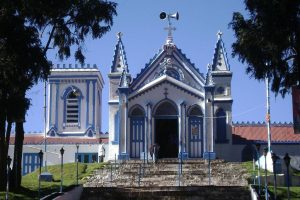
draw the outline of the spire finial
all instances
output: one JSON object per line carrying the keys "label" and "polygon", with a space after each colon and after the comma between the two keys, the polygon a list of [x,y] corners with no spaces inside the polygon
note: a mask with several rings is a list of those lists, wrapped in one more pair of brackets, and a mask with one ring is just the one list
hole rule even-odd
{"label": "spire finial", "polygon": [[179,13],[177,12],[173,14],[166,14],[165,12],[161,12],[160,15],[160,19],[166,19],[167,17],[168,21],[168,27],[164,28],[164,29],[168,31],[168,36],[166,42],[166,44],[172,44],[173,42],[173,38],[172,31],[175,31],[176,29],[176,28],[172,26],[171,19],[172,18],[174,18],[178,20],[179,18]]}
{"label": "spire finial", "polygon": [[219,30],[217,34],[218,39],[221,39],[223,33]]}
{"label": "spire finial", "polygon": [[121,32],[119,32],[116,34],[118,39],[120,40],[123,35],[123,33]]}

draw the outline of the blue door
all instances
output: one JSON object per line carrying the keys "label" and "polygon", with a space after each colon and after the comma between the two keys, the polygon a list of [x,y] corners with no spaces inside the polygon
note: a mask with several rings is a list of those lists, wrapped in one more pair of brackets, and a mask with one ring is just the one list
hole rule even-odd
{"label": "blue door", "polygon": [[144,152],[144,117],[133,117],[132,119],[131,117],[130,134],[130,157],[133,158],[139,158],[141,152]]}
{"label": "blue door", "polygon": [[189,120],[189,157],[191,158],[195,158],[202,157],[203,145],[203,118],[201,117],[190,117]]}
{"label": "blue door", "polygon": [[32,172],[38,168],[40,163],[39,157],[38,153],[24,153],[23,156],[23,175],[25,175]]}

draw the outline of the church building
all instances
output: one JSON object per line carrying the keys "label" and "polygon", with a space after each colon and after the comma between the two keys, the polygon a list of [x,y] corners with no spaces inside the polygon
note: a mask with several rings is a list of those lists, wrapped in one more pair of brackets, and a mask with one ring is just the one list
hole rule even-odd
{"label": "church building", "polygon": [[[230,161],[245,161],[252,160],[258,152],[255,147],[257,143],[267,147],[268,141],[266,123],[232,123],[232,109],[233,99],[231,93],[231,87],[232,73],[228,62],[225,48],[222,38],[222,33],[218,31],[212,62],[208,64],[206,72],[200,72],[199,66],[195,66],[175,43],[172,34],[173,29],[169,21],[168,34],[166,41],[155,55],[135,77],[131,75],[121,34],[119,32],[108,79],[109,94],[108,101],[109,112],[108,117],[109,128],[108,133],[102,133],[102,108],[105,104],[102,100],[102,91],[104,83],[100,70],[96,65],[73,65],[59,64],[52,67],[50,76],[48,77],[47,98],[47,116],[45,122],[46,126],[45,130],[39,133],[26,133],[24,139],[22,166],[22,171],[24,175],[35,170],[40,165],[39,154],[40,150],[44,152],[44,162],[42,166],[60,164],[60,149],[64,148],[64,162],[99,162],[103,152],[105,152],[104,161],[119,159],[151,159],[149,151],[154,144],[160,145],[158,154],[159,158],[181,158],[186,159],[209,158],[213,159],[218,158]],[[300,155],[300,134],[294,133],[293,124],[281,123],[272,123],[271,128],[271,137],[272,151],[281,156],[288,152],[292,156]],[[13,134],[10,141],[9,154],[13,158],[15,135]],[[105,151],[101,149],[104,145]]]}
{"label": "church building", "polygon": [[222,157],[222,152],[231,145],[231,123],[232,107],[231,84],[232,74],[222,39],[222,32],[218,33],[217,41],[214,52],[212,64],[208,64],[206,75],[201,72],[174,43],[171,30],[169,33],[167,39],[159,51],[141,71],[136,77],[132,78],[126,58],[125,48],[122,39],[123,34],[119,33],[109,77],[109,158],[113,159],[115,155],[122,159],[149,157],[149,150],[152,145],[156,144],[160,145],[159,158],[176,158],[182,153],[183,158],[202,158],[205,152],[210,152]]}

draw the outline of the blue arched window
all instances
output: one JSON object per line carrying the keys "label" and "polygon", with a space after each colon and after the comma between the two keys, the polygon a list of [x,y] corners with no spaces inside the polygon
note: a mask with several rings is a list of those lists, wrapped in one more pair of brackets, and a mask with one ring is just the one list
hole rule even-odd
{"label": "blue arched window", "polygon": [[134,106],[130,113],[130,157],[133,158],[139,158],[141,152],[144,152],[144,143],[145,135],[144,137],[145,131],[145,114],[144,110],[141,106],[137,105],[135,106]]}
{"label": "blue arched window", "polygon": [[189,143],[188,147],[189,157],[194,158],[198,157],[202,157],[203,149],[203,113],[201,109],[198,105],[195,105],[191,107],[188,112],[189,121],[188,128],[188,139]]}
{"label": "blue arched window", "polygon": [[80,90],[77,87],[73,86],[69,86],[64,92],[62,98],[64,101],[64,113],[63,123],[64,127],[67,126],[76,126],[80,127],[80,116],[81,104],[82,94]]}
{"label": "blue arched window", "polygon": [[218,109],[216,113],[216,143],[227,143],[228,141],[226,136],[227,134],[226,116],[226,112],[222,109]]}
{"label": "blue arched window", "polygon": [[111,142],[114,144],[119,144],[119,140],[120,124],[120,116],[119,111],[117,111],[114,116],[114,126],[115,124],[114,129],[114,141]]}

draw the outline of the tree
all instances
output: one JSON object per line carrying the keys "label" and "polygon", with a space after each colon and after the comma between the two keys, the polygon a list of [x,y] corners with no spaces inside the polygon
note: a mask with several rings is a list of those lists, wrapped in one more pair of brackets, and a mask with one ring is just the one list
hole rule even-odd
{"label": "tree", "polygon": [[247,64],[246,72],[255,78],[255,79],[262,80],[268,75],[271,80],[271,90],[277,94],[279,93],[284,97],[285,93],[290,92],[292,86],[299,85],[300,77],[300,55],[300,0],[245,0],[246,9],[249,13],[249,19],[245,19],[243,15],[237,12],[233,14],[233,18],[230,24],[235,33],[236,39],[232,46],[233,50],[233,56],[238,56],[239,60]]}
{"label": "tree", "polygon": [[[13,1],[7,0],[4,0],[0,2],[0,91],[1,114],[0,112],[0,160],[5,162],[0,162],[0,177],[6,177],[6,161],[11,125],[14,121],[16,125],[16,131],[12,179],[14,189],[19,187],[21,182],[21,171],[22,149],[24,136],[23,123],[25,120],[25,115],[30,103],[25,96],[27,90],[40,79],[46,80],[52,63],[46,59],[46,54],[49,48],[54,48],[56,49],[60,59],[68,58],[71,54],[70,48],[73,46],[77,47],[74,55],[76,60],[83,63],[85,58],[82,51],[85,39],[90,35],[95,39],[108,32],[113,24],[113,18],[116,14],[116,3],[98,0],[64,0],[38,1],[30,0],[26,1],[20,0]],[[6,178],[0,179],[0,191],[5,188]],[[42,39],[47,39],[44,45]],[[14,101],[13,108],[9,106]]]}

